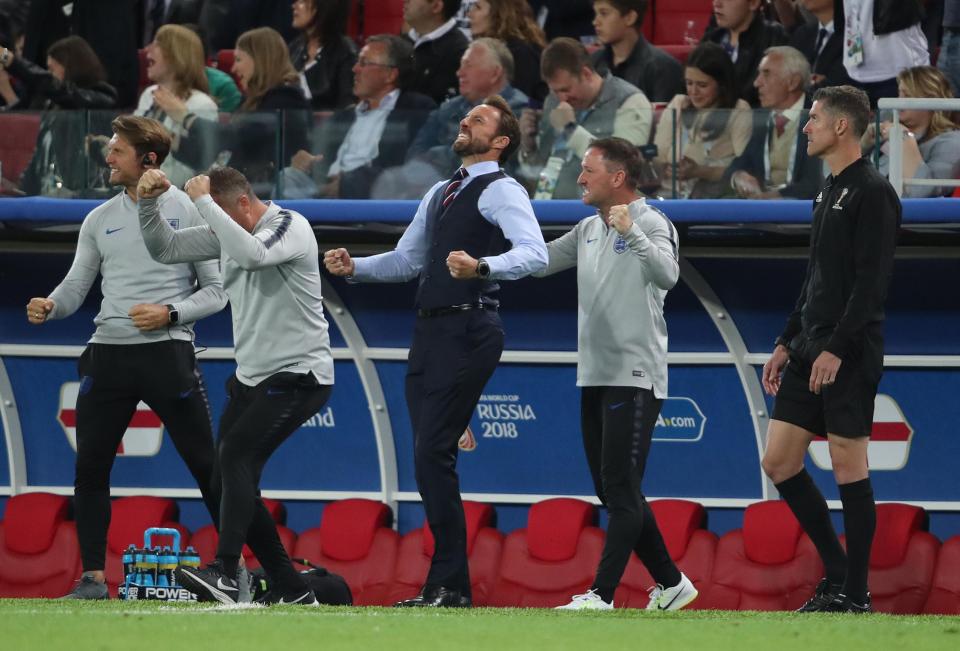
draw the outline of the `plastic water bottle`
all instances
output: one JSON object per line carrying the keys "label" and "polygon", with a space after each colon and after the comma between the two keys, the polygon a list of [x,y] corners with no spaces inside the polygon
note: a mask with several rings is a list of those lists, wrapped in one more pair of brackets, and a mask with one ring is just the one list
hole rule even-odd
{"label": "plastic water bottle", "polygon": [[145,550],[143,557],[143,580],[142,585],[151,587],[157,585],[157,573],[159,558],[159,548],[155,547]]}
{"label": "plastic water bottle", "polygon": [[179,566],[182,567],[199,568],[200,564],[200,557],[199,555],[192,546],[188,546],[184,551],[179,554]]}
{"label": "plastic water bottle", "polygon": [[136,550],[135,546],[131,543],[122,555],[122,562],[124,574],[124,585],[125,589],[129,588],[130,584],[136,582],[136,571],[135,558]]}
{"label": "plastic water bottle", "polygon": [[535,194],[533,199],[544,200],[552,199],[557,185],[560,174],[565,162],[563,158],[559,156],[551,156],[542,170],[540,174]]}
{"label": "plastic water bottle", "polygon": [[699,42],[700,40],[696,32],[696,24],[694,20],[687,20],[683,36],[683,40],[684,44],[691,47],[695,47]]}
{"label": "plastic water bottle", "polygon": [[170,546],[165,546],[159,556],[158,565],[157,586],[167,587],[174,585],[175,581],[174,574],[177,563],[177,556]]}
{"label": "plastic water bottle", "polygon": [[138,548],[134,550],[134,575],[132,583],[138,585],[143,585],[145,569],[144,562],[144,556],[147,550]]}

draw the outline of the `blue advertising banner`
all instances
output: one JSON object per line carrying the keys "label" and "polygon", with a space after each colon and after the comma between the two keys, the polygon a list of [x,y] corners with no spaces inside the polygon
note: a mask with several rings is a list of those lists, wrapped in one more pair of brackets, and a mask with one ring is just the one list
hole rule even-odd
{"label": "blue advertising banner", "polygon": [[[353,362],[336,363],[336,386],[329,403],[284,443],[266,466],[261,484],[264,489],[369,491],[380,490],[379,463],[375,438],[366,399]],[[74,413],[77,386],[74,360],[47,358],[5,357],[4,361],[17,397],[25,448],[28,482],[34,486],[69,486],[73,484],[75,452]],[[119,487],[195,488],[195,484],[152,411],[142,404],[125,436],[112,473],[112,485]],[[215,428],[224,404],[224,385],[236,366],[230,361],[204,361],[201,365],[206,380]],[[4,462],[1,476],[7,477],[7,468]]]}
{"label": "blue advertising banner", "polygon": [[[522,494],[594,494],[594,489],[583,453],[579,413],[580,395],[573,366],[502,364],[491,378],[469,424],[477,445],[474,450],[461,452],[458,468],[463,492]],[[651,496],[700,496],[760,499],[762,490],[757,443],[746,402],[734,368],[723,366],[675,366],[670,369],[671,398],[664,403],[646,470],[643,490]],[[416,491],[413,473],[412,435],[402,391],[405,363],[386,362],[377,364],[388,400],[395,439],[400,490]]]}

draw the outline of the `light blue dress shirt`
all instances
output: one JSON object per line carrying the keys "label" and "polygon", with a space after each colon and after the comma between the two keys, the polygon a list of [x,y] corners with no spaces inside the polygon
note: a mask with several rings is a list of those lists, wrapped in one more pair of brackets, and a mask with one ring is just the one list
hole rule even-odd
{"label": "light blue dress shirt", "polygon": [[[545,243],[526,190],[513,178],[507,177],[493,181],[485,188],[478,199],[478,210],[487,221],[501,229],[505,237],[512,245],[510,250],[500,255],[484,258],[490,267],[490,280],[515,280],[545,268],[549,259]],[[385,282],[403,282],[416,277],[424,266],[430,244],[430,237],[426,230],[427,210],[433,196],[447,181],[443,181],[434,185],[423,198],[413,219],[393,251],[369,257],[355,259],[355,270],[350,280],[354,282],[376,281]],[[500,170],[499,163],[495,161],[486,161],[466,167],[468,175],[458,189],[458,194],[476,177]]]}

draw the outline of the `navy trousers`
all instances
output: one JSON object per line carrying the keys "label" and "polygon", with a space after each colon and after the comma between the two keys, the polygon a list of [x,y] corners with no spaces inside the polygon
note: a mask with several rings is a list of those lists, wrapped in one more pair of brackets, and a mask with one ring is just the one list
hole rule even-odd
{"label": "navy trousers", "polygon": [[498,364],[503,348],[504,333],[498,312],[485,310],[471,310],[432,318],[420,317],[416,322],[406,378],[406,396],[414,438],[415,476],[426,514],[436,544],[426,584],[460,590],[463,595],[471,596],[466,547],[466,525],[456,469],[459,438],[465,430],[486,383]]}

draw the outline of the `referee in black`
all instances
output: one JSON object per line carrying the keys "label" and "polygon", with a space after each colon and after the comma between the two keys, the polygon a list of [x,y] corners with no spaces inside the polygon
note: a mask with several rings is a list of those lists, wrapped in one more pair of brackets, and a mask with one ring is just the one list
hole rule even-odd
{"label": "referee in black", "polygon": [[[871,612],[867,582],[870,551],[876,524],[875,502],[868,471],[867,448],[872,427],[875,395],[882,374],[884,305],[893,266],[897,232],[901,219],[901,202],[889,182],[861,155],[859,141],[871,117],[867,94],[848,85],[817,90],[805,129],[808,155],[821,157],[832,172],[815,200],[807,273],[796,305],[763,370],[763,387],[775,400],[762,466],[817,548],[827,574],[800,612]],[[815,436],[826,436],[842,503],[847,552],[843,550],[833,528],[826,501],[803,466],[806,450]]]}

